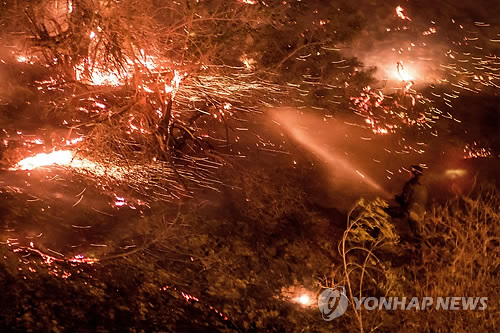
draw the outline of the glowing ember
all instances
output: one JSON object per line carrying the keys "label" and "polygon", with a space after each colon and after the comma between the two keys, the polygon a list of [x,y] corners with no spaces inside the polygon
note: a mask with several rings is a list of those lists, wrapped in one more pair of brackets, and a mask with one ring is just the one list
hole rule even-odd
{"label": "glowing ember", "polygon": [[116,199],[113,204],[113,205],[117,207],[121,207],[127,205],[127,204],[125,200],[125,198],[121,197],[115,196],[115,200]]}
{"label": "glowing ember", "polygon": [[426,31],[425,31],[422,33],[424,36],[433,34],[437,32],[437,29],[433,27],[431,27]]}
{"label": "glowing ember", "polygon": [[464,151],[464,159],[481,158],[491,157],[492,156],[492,152],[490,149],[478,146],[478,145],[475,141],[474,143],[470,145],[468,143],[465,147],[463,151]]}
{"label": "glowing ember", "polygon": [[396,15],[400,18],[404,20],[412,21],[411,20],[408,16],[407,17],[404,13],[404,9],[400,6],[397,6],[396,9]]}
{"label": "glowing ember", "polygon": [[188,301],[192,300],[198,302],[199,302],[199,299],[187,293],[181,292],[182,295],[186,301]]}
{"label": "glowing ember", "polygon": [[85,257],[84,255],[77,255],[68,260],[74,263],[83,263],[92,265],[93,264],[99,261],[97,259]]}
{"label": "glowing ember", "polygon": [[171,81],[170,85],[169,85],[165,83],[165,93],[167,94],[171,93],[172,95],[172,97],[174,97],[178,90],[181,82],[183,78],[187,76],[187,75],[185,72],[182,76],[178,71],[174,71],[174,76]]}
{"label": "glowing ember", "polygon": [[[99,63],[94,67],[89,75],[84,74],[89,70],[89,66],[83,62],[75,67],[75,71],[76,79],[79,81],[85,82],[91,85],[100,86],[105,86],[103,85],[112,86],[119,86],[125,84],[126,78],[128,77],[128,73],[122,73],[105,71],[99,69]],[[90,59],[87,61],[90,63]]]}
{"label": "glowing ember", "polygon": [[77,137],[79,138],[69,139],[71,140],[66,140],[66,145],[73,145],[77,143],[79,143],[83,141],[83,137]]}
{"label": "glowing ember", "polygon": [[312,298],[307,294],[302,294],[294,299],[296,302],[302,305],[307,306],[311,305],[313,302]]}
{"label": "glowing ember", "polygon": [[250,70],[253,69],[254,69],[256,61],[254,59],[250,58],[249,58],[245,55],[244,55],[240,57],[240,61],[245,65],[246,69]]}
{"label": "glowing ember", "polygon": [[18,56],[17,59],[18,62],[27,63],[29,61],[27,57],[23,56]]}
{"label": "glowing ember", "polygon": [[396,68],[396,73],[398,78],[402,80],[400,81],[406,81],[406,82],[414,80],[414,78],[404,67],[402,62],[398,62]]}
{"label": "glowing ember", "polygon": [[281,296],[287,299],[291,302],[298,304],[305,307],[309,307],[313,305],[316,301],[316,295],[309,290],[301,286],[290,286],[282,288],[281,292]]}

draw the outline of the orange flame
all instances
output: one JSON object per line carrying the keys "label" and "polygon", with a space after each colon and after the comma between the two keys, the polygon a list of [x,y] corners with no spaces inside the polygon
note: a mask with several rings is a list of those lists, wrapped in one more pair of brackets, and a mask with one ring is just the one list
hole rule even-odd
{"label": "orange flame", "polygon": [[97,177],[110,177],[116,180],[121,180],[127,177],[129,173],[128,170],[118,166],[107,166],[82,157],[76,156],[76,151],[66,150],[60,150],[49,153],[40,153],[36,155],[22,159],[13,167],[9,169],[13,171],[23,170],[27,171],[36,169],[41,167],[60,166],[76,169],[74,170],[88,174],[92,174]]}
{"label": "orange flame", "polygon": [[395,73],[400,80],[406,82],[408,82],[414,80],[414,76],[404,67],[402,62],[401,61],[397,63],[396,69],[396,73]]}
{"label": "orange flame", "polygon": [[412,21],[411,20],[411,19],[403,13],[404,11],[404,9],[400,6],[398,5],[396,8],[396,15],[400,18],[404,20]]}
{"label": "orange flame", "polygon": [[18,162],[14,170],[32,170],[41,167],[49,166],[54,165],[69,166],[72,161],[74,156],[72,152],[68,150],[64,150],[62,151],[56,151],[49,153],[40,153],[34,156],[28,157]]}

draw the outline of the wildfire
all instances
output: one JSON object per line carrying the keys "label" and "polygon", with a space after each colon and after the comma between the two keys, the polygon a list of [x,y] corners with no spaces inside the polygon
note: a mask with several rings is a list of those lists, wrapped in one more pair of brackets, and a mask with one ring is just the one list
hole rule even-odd
{"label": "wildfire", "polygon": [[301,294],[294,298],[293,301],[304,306],[311,306],[314,302],[313,298],[308,294]]}
{"label": "wildfire", "polygon": [[88,66],[84,61],[75,67],[76,80],[85,82],[91,85],[100,86],[119,86],[125,84],[125,81],[128,76],[128,73],[123,73],[123,74],[111,71],[105,71],[100,69],[100,66],[97,66],[91,70],[91,73],[87,75],[85,74],[88,70]]}
{"label": "wildfire", "polygon": [[316,295],[311,291],[301,286],[291,286],[282,288],[281,292],[281,296],[293,303],[299,304],[304,307],[309,307],[313,305],[316,301]]}
{"label": "wildfire", "polygon": [[40,153],[34,156],[28,157],[24,159],[17,163],[16,167],[12,168],[14,170],[32,170],[37,168],[55,165],[65,166],[69,166],[74,158],[74,154],[68,150],[63,150],[61,151],[56,151],[49,153]]}
{"label": "wildfire", "polygon": [[178,90],[181,82],[183,78],[187,77],[187,73],[185,73],[181,75],[178,71],[174,71],[174,76],[171,81],[170,84],[165,83],[165,91],[166,95],[171,93],[172,97],[174,97]]}
{"label": "wildfire", "polygon": [[402,81],[407,82],[414,80],[414,78],[404,67],[403,63],[400,61],[401,62],[397,62],[396,71],[395,75],[396,74],[398,78]]}
{"label": "wildfire", "polygon": [[57,166],[68,167],[94,174],[98,177],[109,176],[118,179],[122,178],[126,172],[120,168],[116,167],[110,169],[103,166],[90,160],[76,156],[76,152],[69,150],[60,150],[49,153],[41,153],[25,158],[17,163],[16,166],[10,169],[14,171],[19,170],[28,171],[43,167]]}

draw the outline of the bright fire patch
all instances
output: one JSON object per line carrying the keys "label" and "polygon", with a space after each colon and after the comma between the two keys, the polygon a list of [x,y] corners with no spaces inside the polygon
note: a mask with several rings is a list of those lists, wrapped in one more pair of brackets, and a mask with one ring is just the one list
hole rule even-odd
{"label": "bright fire patch", "polygon": [[56,151],[49,153],[40,153],[34,156],[28,157],[20,161],[13,169],[16,170],[32,170],[41,167],[49,166],[54,165],[69,166],[71,163],[74,157],[72,152],[68,150],[61,151]]}

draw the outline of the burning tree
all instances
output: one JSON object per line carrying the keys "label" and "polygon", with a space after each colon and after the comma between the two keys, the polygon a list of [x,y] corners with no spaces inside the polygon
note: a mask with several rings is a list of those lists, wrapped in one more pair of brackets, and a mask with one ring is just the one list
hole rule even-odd
{"label": "burning tree", "polygon": [[242,127],[241,118],[283,94],[282,89],[251,70],[240,59],[235,66],[226,65],[227,55],[221,52],[223,42],[235,37],[228,36],[236,30],[248,28],[255,18],[256,10],[245,5],[210,2],[199,4],[188,1],[182,3],[86,0],[80,1],[60,1],[55,0],[12,4],[10,10],[15,13],[23,12],[22,19],[25,42],[13,52],[17,61],[51,69],[50,78],[37,82],[37,89],[43,93],[40,105],[44,114],[66,132],[53,140],[54,153],[23,160],[14,169],[31,169],[41,165],[56,163],[68,166],[109,182],[125,182],[139,192],[167,199],[189,196],[195,188],[214,188],[219,182],[213,173],[226,162],[224,154],[231,153],[232,133],[236,126]]}
{"label": "burning tree", "polygon": [[[328,20],[318,13],[319,1],[306,5],[299,2],[284,5],[234,1],[225,3],[214,1],[193,2],[86,0],[41,0],[26,4],[18,1],[5,6],[10,17],[18,16],[19,22],[3,21],[9,36],[17,46],[12,53],[16,61],[47,72],[46,78],[36,82],[40,102],[36,111],[46,116],[43,121],[57,124],[58,133],[42,144],[58,153],[20,162],[13,169],[28,169],[54,163],[65,165],[108,184],[125,183],[140,193],[169,200],[192,195],[195,188],[216,188],[220,182],[215,174],[221,165],[228,163],[228,156],[239,154],[238,141],[265,142],[265,138],[256,135],[249,139],[241,139],[252,125],[250,120],[265,107],[280,105],[285,99],[288,105],[304,105],[312,102],[320,107],[336,107],[337,103],[326,97],[345,87],[332,85],[331,81],[358,80],[356,61],[341,60],[335,67],[329,65],[332,56],[343,59],[334,43],[348,40],[354,33],[353,28],[342,21]],[[346,22],[356,22],[356,11],[347,6]],[[324,14],[341,18],[343,14],[329,8]],[[289,32],[297,26],[305,32],[298,36]],[[302,63],[312,52],[315,56],[311,62]],[[299,13],[305,13],[307,19],[297,21]],[[19,33],[25,38],[19,42]]]}
{"label": "burning tree", "polygon": [[[354,67],[358,62],[354,60],[340,60],[330,67],[331,56],[343,58],[334,44],[348,40],[356,32],[341,19],[356,22],[356,11],[347,7],[348,16],[317,0],[304,5],[301,1],[275,4],[234,1],[222,4],[216,1],[170,3],[166,1],[109,1],[95,0],[73,1],[40,0],[28,3],[17,1],[2,4],[2,49],[9,54],[0,63],[1,75],[12,76],[24,95],[10,88],[0,91],[2,118],[2,169],[30,171],[45,166],[60,165],[78,174],[70,180],[82,185],[86,197],[105,195],[113,214],[122,206],[135,210],[139,216],[157,200],[172,201],[194,196],[200,188],[220,190],[222,183],[220,167],[232,164],[235,158],[258,150],[286,152],[286,144],[266,137],[266,131],[261,131],[259,114],[264,113],[267,107],[315,104],[324,113],[331,97],[337,90],[344,95],[343,85],[332,85],[332,81],[348,81],[357,87],[364,76]],[[81,191],[62,211],[76,212],[87,208],[83,196]],[[29,172],[12,172],[22,183],[19,196],[34,182]],[[66,175],[60,170],[43,169],[32,174],[48,179],[51,173]],[[38,195],[46,199],[47,190],[34,193],[31,186],[28,195]],[[327,20],[326,15],[340,20]],[[85,222],[76,227],[89,227]],[[317,10],[327,7],[325,14]],[[302,33],[292,34],[295,29]]]}

